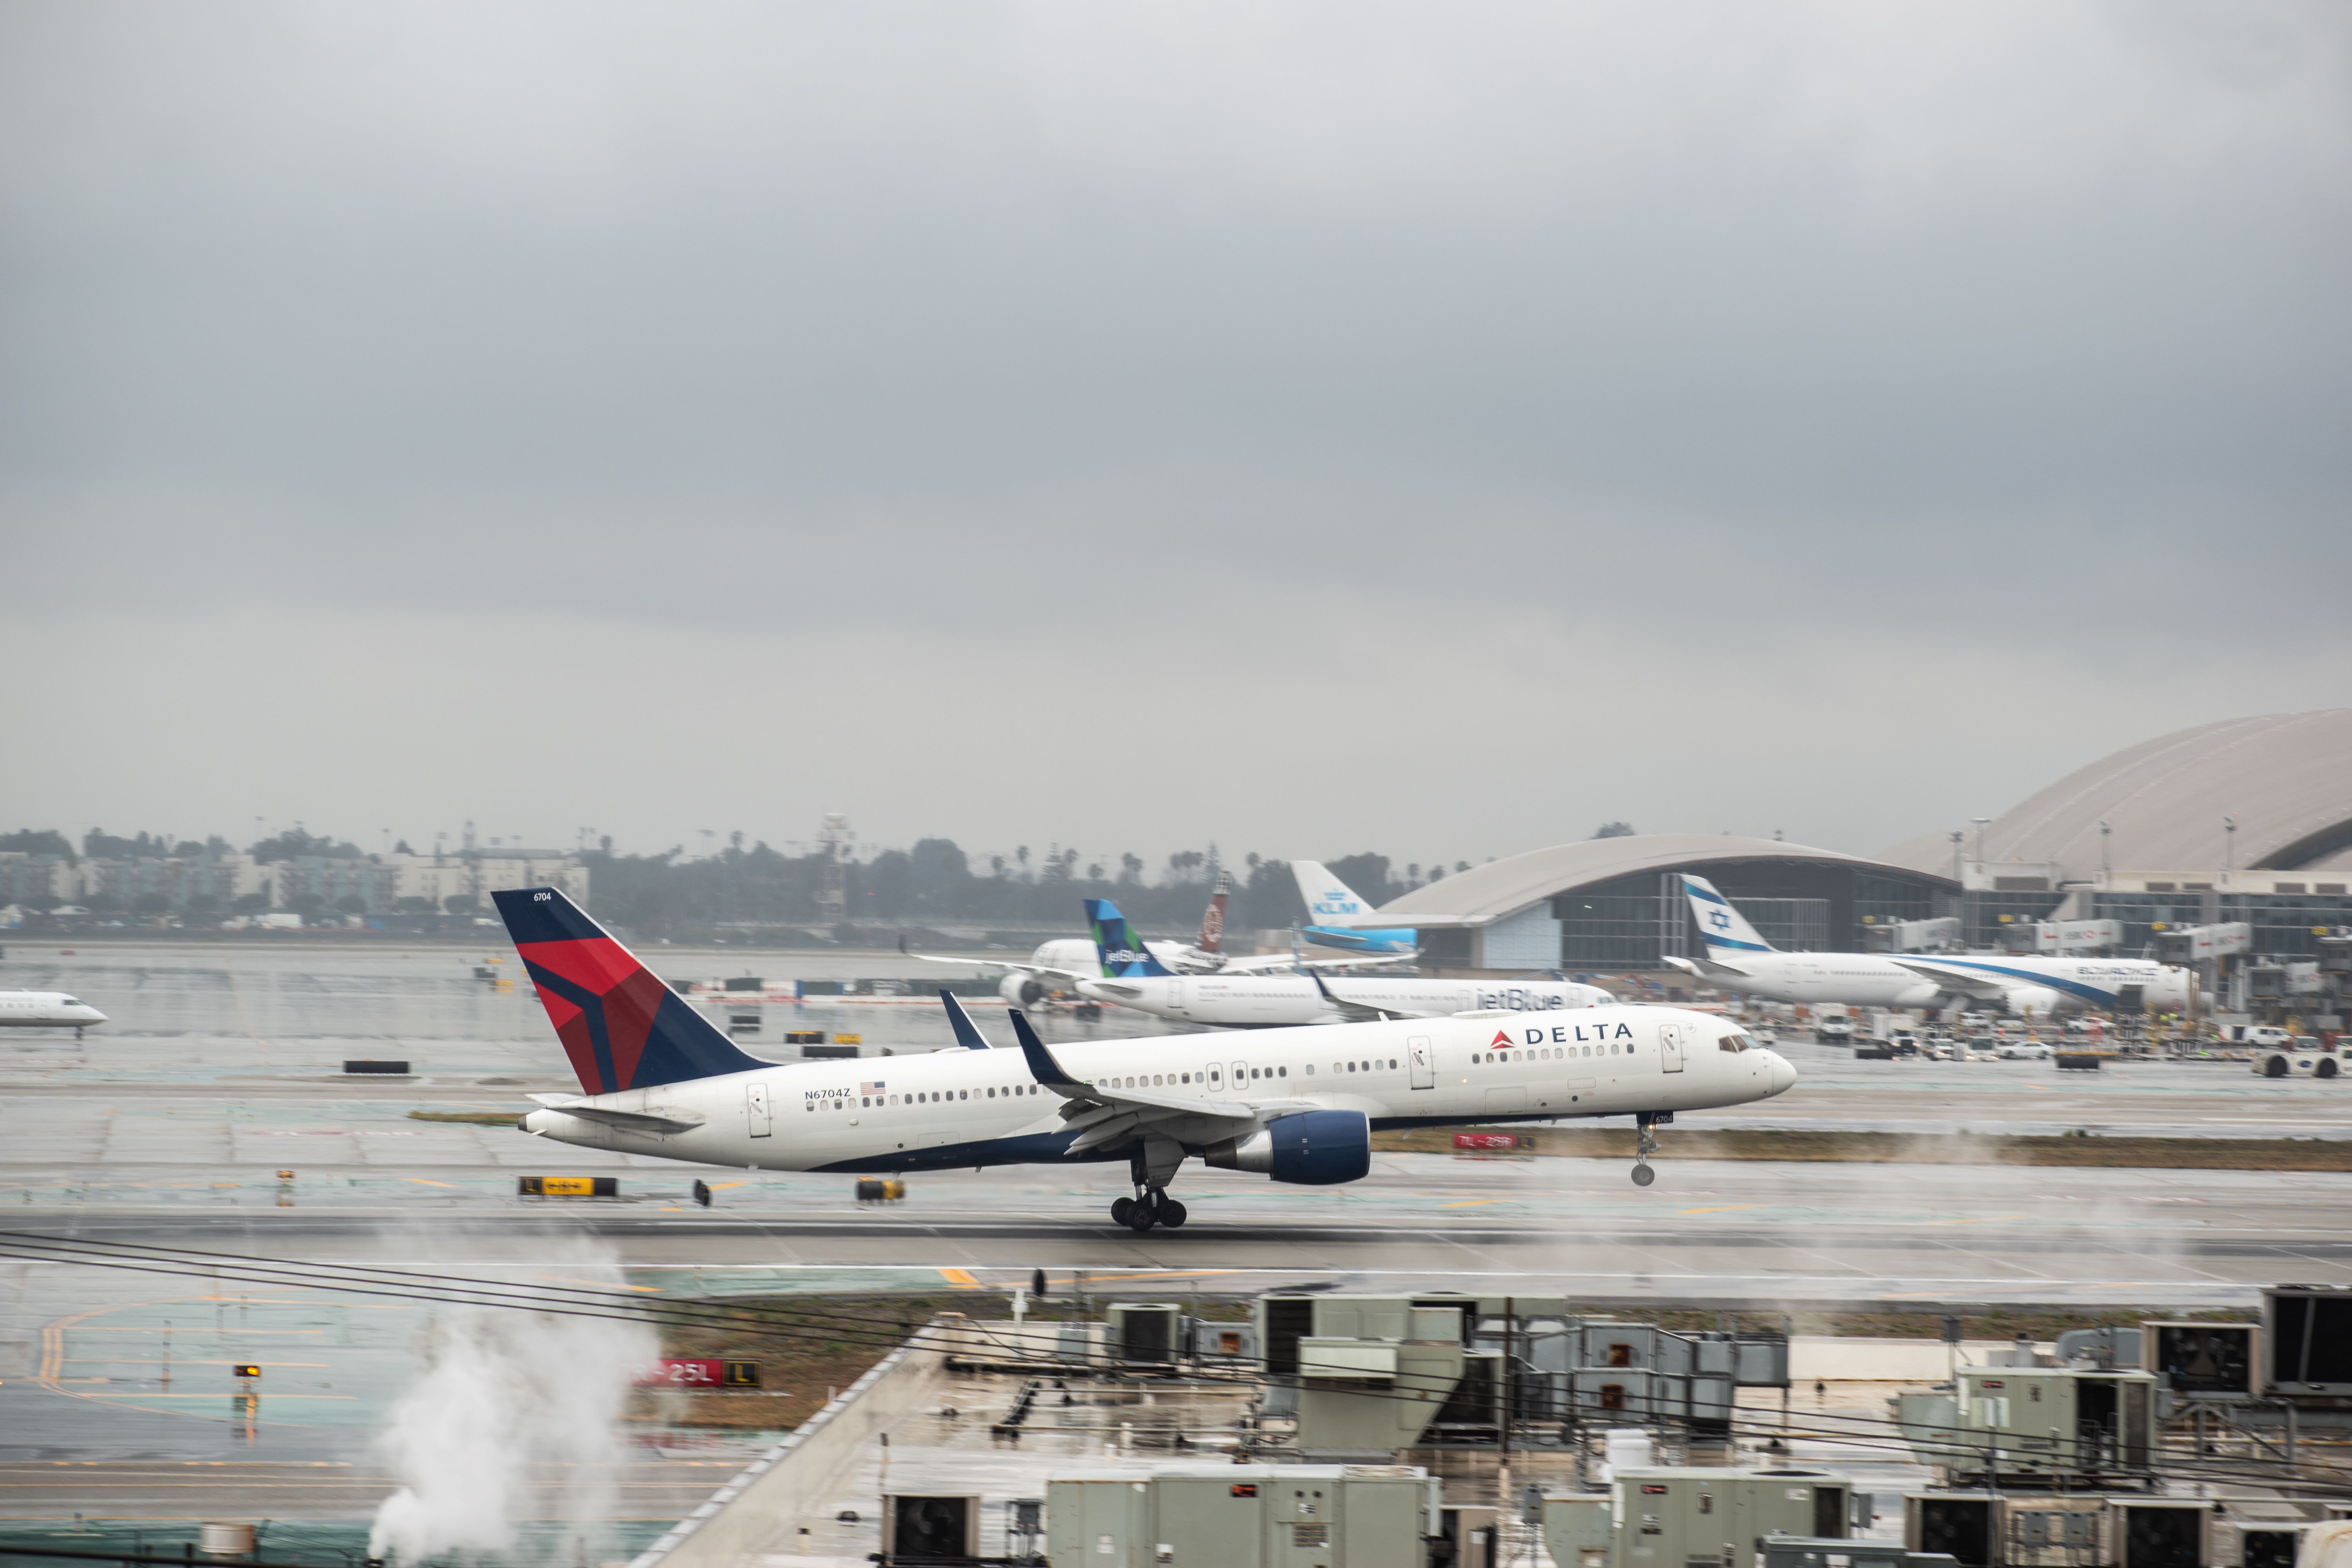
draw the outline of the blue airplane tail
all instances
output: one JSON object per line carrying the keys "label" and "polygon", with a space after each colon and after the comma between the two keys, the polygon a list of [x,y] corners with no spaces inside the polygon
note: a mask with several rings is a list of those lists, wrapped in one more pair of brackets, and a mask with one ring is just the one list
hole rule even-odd
{"label": "blue airplane tail", "polygon": [[1110,900],[1091,899],[1084,900],[1104,977],[1165,976],[1172,973],[1160,964],[1136,935],[1126,918]]}

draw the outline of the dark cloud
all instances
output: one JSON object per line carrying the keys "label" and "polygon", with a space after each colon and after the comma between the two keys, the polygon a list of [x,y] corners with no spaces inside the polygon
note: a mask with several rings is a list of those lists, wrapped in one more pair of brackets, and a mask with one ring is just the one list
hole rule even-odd
{"label": "dark cloud", "polygon": [[[103,588],[13,609],[47,647],[168,616],[175,647],[257,611],[353,615],[394,641],[483,616],[569,616],[658,665],[719,618],[797,664],[803,637],[897,638],[907,679],[943,658],[978,695],[1023,689],[1060,637],[1083,702],[1089,647],[1216,671],[1192,700],[1308,674],[1361,737],[1428,703],[1406,735],[1507,723],[1510,701],[1594,714],[1645,740],[1724,706],[1722,658],[1787,681],[1752,735],[1798,802],[1851,784],[1801,737],[1859,723],[1948,736],[1948,704],[1911,709],[1853,668],[1887,660],[1945,682],[2063,673],[2066,702],[1993,709],[2038,749],[1968,783],[1995,809],[2093,747],[2222,710],[2342,700],[2347,496],[2347,26],[2332,6],[2179,3],[2155,6],[1502,6],[1076,7],[17,5],[0,25],[0,537],[21,578]],[[1559,811],[1675,826],[1776,806],[1637,767]],[[1440,837],[1444,784],[1350,805],[1364,832]],[[445,770],[467,734],[421,737],[392,759],[329,754],[319,768]],[[12,775],[11,790],[68,802],[120,757]],[[422,668],[391,658],[351,674],[355,696],[410,701]],[[971,833],[1019,832],[1012,784],[971,804]],[[1492,847],[1540,833],[1553,805],[1535,790]],[[1316,806],[1217,804],[1304,832]],[[1284,715],[1234,727],[1235,745],[1279,751]],[[92,674],[60,688],[68,712],[106,700]],[[887,786],[846,769],[836,805]]]}

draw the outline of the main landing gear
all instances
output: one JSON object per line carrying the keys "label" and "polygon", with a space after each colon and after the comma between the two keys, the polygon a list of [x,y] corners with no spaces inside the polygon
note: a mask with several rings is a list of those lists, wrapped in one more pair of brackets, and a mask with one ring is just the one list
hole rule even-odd
{"label": "main landing gear", "polygon": [[1125,1226],[1139,1234],[1158,1226],[1171,1228],[1181,1227],[1188,1216],[1186,1206],[1161,1188],[1141,1188],[1136,1196],[1118,1198],[1111,1206],[1111,1215],[1115,1223]]}
{"label": "main landing gear", "polygon": [[1130,1155],[1130,1177],[1136,1194],[1118,1199],[1110,1207],[1114,1221],[1141,1234],[1156,1226],[1181,1228],[1188,1216],[1185,1205],[1168,1194],[1166,1187],[1182,1163],[1185,1152],[1174,1141],[1156,1136],[1146,1139]]}
{"label": "main landing gear", "polygon": [[1636,1119],[1638,1134],[1636,1162],[1630,1173],[1632,1181],[1638,1186],[1647,1187],[1655,1181],[1655,1170],[1647,1163],[1649,1158],[1659,1151],[1660,1145],[1654,1134],[1654,1128],[1663,1122],[1672,1121],[1672,1112],[1639,1112]]}

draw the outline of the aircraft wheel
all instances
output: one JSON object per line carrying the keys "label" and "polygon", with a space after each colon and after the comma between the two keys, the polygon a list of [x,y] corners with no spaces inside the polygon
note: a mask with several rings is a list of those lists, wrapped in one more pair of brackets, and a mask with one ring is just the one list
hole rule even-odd
{"label": "aircraft wheel", "polygon": [[1119,1197],[1110,1207],[1110,1214],[1114,1223],[1123,1226],[1132,1226],[1136,1202],[1132,1197]]}
{"label": "aircraft wheel", "polygon": [[1637,1186],[1647,1187],[1655,1181],[1655,1169],[1645,1163],[1633,1166],[1631,1173],[1631,1178]]}
{"label": "aircraft wheel", "polygon": [[1132,1230],[1139,1234],[1149,1231],[1157,1222],[1158,1217],[1152,1205],[1147,1203],[1129,1200],[1129,1209],[1124,1223]]}
{"label": "aircraft wheel", "polygon": [[1182,1203],[1162,1194],[1157,1207],[1157,1222],[1167,1228],[1178,1228],[1182,1226],[1188,1217],[1188,1211]]}

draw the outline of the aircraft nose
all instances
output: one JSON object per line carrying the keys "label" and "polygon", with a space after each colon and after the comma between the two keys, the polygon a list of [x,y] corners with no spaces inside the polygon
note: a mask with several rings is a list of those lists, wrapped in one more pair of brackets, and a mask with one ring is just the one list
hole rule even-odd
{"label": "aircraft nose", "polygon": [[1776,1051],[1767,1051],[1768,1064],[1769,1095],[1777,1096],[1793,1087],[1799,1077],[1792,1064]]}

